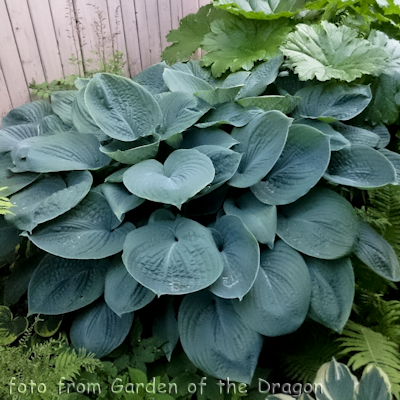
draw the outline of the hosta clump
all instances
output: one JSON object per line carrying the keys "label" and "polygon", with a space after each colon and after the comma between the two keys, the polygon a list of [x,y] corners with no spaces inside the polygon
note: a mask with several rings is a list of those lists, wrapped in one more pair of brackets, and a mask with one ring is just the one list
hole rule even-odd
{"label": "hosta clump", "polygon": [[296,330],[309,317],[339,332],[349,317],[354,294],[354,276],[350,258],[353,253],[378,274],[393,281],[400,280],[398,261],[391,246],[367,224],[360,222],[351,204],[334,190],[332,184],[366,188],[398,183],[399,155],[385,148],[391,136],[383,125],[371,126],[355,121],[374,99],[368,85],[321,83],[301,85],[292,76],[276,79],[284,61],[281,55],[257,66],[251,73],[242,71],[217,80],[196,62],[154,65],[132,79],[101,73],[88,80],[77,80],[77,90],[54,93],[51,103],[37,101],[12,110],[2,121],[0,133],[0,187],[7,186],[5,193],[16,207],[2,220],[1,239],[4,247],[11,250],[23,235],[46,253],[32,275],[28,289],[29,314],[74,314],[70,335],[74,347],[85,347],[101,358],[117,347],[129,332],[136,311],[150,304],[156,296],[167,299],[164,314],[155,322],[154,332],[162,338],[168,358],[180,338],[183,348],[195,365],[215,377],[247,382],[252,378],[265,336],[285,335]]}

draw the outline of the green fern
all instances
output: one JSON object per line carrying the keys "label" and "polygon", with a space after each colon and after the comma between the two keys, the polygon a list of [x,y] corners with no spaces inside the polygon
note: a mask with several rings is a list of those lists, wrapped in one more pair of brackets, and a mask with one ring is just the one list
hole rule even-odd
{"label": "green fern", "polygon": [[[11,214],[13,213],[8,209],[14,206],[9,200],[9,199],[3,196],[0,196],[0,215]],[[1,187],[0,190],[1,191],[6,189],[5,187]]]}
{"label": "green fern", "polygon": [[339,355],[351,355],[347,363],[354,371],[369,364],[373,364],[381,368],[387,374],[392,386],[392,392],[396,399],[400,400],[400,359],[398,345],[380,333],[352,321],[348,321],[341,337],[337,339],[342,349]]}

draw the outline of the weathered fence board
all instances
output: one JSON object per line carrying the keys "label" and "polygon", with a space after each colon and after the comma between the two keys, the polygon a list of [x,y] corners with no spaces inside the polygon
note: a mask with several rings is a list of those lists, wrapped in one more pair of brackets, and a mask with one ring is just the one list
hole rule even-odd
{"label": "weathered fence board", "polygon": [[[30,101],[29,84],[34,80],[39,83],[82,73],[82,62],[93,59],[92,65],[86,65],[86,69],[98,69],[97,60],[110,59],[116,50],[123,52],[125,62],[124,70],[125,76],[134,76],[145,68],[161,60],[161,52],[168,44],[165,37],[170,30],[179,27],[179,21],[188,14],[197,11],[200,6],[207,4],[210,0],[0,0],[0,116],[4,115],[12,108]],[[100,55],[93,54],[92,50],[100,52]],[[71,55],[76,61],[71,64]]]}

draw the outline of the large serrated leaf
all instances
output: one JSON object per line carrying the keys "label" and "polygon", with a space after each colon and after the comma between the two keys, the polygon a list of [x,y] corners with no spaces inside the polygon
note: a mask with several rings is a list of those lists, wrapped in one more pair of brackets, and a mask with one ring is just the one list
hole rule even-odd
{"label": "large serrated leaf", "polygon": [[64,314],[86,306],[94,301],[103,294],[106,271],[110,264],[110,260],[70,260],[47,254],[43,259],[33,274],[29,284],[28,293],[28,299],[29,315],[38,314],[55,315]]}
{"label": "large serrated leaf", "polygon": [[285,145],[291,120],[279,111],[270,111],[257,115],[245,128],[234,128],[231,134],[233,138],[239,142],[233,149],[239,153],[244,153],[237,171],[235,175],[230,179],[229,184],[232,186],[242,188],[249,187],[259,182],[272,168],[278,159]]}
{"label": "large serrated leaf", "polygon": [[103,357],[110,353],[122,343],[128,334],[131,328],[133,320],[133,313],[125,314],[119,318],[107,305],[104,301],[100,301],[77,313],[72,323],[70,333],[71,343],[75,349],[85,349],[99,358]]}
{"label": "large serrated leaf", "polygon": [[255,370],[262,345],[262,337],[242,322],[229,300],[221,299],[206,291],[185,296],[181,304],[178,315],[178,324],[180,337],[183,348],[189,359],[201,370],[213,376],[224,380],[228,377],[233,381],[250,383]]}
{"label": "large serrated leaf", "polygon": [[240,300],[246,295],[251,288],[255,280],[258,273],[260,261],[260,252],[258,242],[238,217],[231,215],[226,215],[217,220],[212,229],[213,237],[222,257],[224,264],[224,268],[220,276],[215,283],[208,289],[217,296],[223,298],[231,299],[236,298]]}
{"label": "large serrated leaf", "polygon": [[358,229],[359,220],[351,204],[340,195],[328,189],[314,188],[306,195],[293,204],[283,206],[278,214],[278,224],[277,235],[289,245],[299,251],[305,254],[316,258],[327,259],[336,259],[350,254],[353,250]]}
{"label": "large serrated leaf", "polygon": [[162,113],[154,97],[146,90],[138,84],[129,79],[119,76],[103,73],[94,76],[86,87],[85,96],[85,102],[91,116],[98,126],[109,136],[115,139],[123,141],[133,141],[140,137],[148,136],[156,132],[156,127],[160,125],[162,121]]}
{"label": "large serrated leaf", "polygon": [[182,204],[199,192],[212,182],[215,176],[215,171],[212,163],[210,159],[196,150],[183,149],[172,152],[166,160],[164,165],[155,160],[147,160],[133,166],[126,171],[123,176],[123,182],[129,191],[139,197],[153,201],[162,203],[175,205],[176,207],[181,208]]}
{"label": "large serrated leaf", "polygon": [[49,177],[32,184],[25,189],[10,198],[11,203],[15,205],[13,209],[13,213],[6,216],[6,219],[20,229],[31,232],[37,225],[55,218],[65,213],[77,205],[89,192],[93,181],[92,175],[87,171],[73,171],[66,176],[65,180],[60,177]]}
{"label": "large serrated leaf", "polygon": [[319,131],[311,127],[304,125],[294,125],[289,128],[288,138],[282,153],[280,157],[272,169],[265,178],[251,187],[251,190],[256,197],[265,204],[274,205],[280,205],[292,203],[304,195],[315,186],[323,175],[328,165],[331,155],[330,151],[329,138],[325,136]]}
{"label": "large serrated leaf", "polygon": [[220,275],[223,269],[223,262],[209,230],[200,224],[187,218],[179,218],[174,221],[157,221],[146,226],[141,227],[129,234],[124,244],[123,261],[129,272],[137,281],[154,292],[158,295],[167,294],[181,294],[190,293],[204,288],[212,284]]}
{"label": "large serrated leaf", "polygon": [[121,251],[126,236],[134,227],[131,223],[127,222],[120,226],[120,222],[112,211],[106,199],[100,194],[92,191],[73,209],[52,221],[46,222],[35,229],[32,234],[24,233],[35,245],[51,254],[70,259],[101,259],[115,254]]}
{"label": "large serrated leaf", "polygon": [[265,250],[261,252],[260,269],[252,288],[242,301],[233,300],[233,305],[244,323],[261,334],[268,336],[277,336],[290,333],[299,328],[306,318],[311,298],[311,282],[308,268],[300,254],[282,241],[277,241],[273,250]]}

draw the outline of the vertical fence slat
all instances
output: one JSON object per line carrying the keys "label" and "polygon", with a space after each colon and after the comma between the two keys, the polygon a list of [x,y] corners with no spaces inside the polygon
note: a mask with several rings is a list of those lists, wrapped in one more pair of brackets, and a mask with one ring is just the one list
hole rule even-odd
{"label": "vertical fence slat", "polygon": [[157,0],[146,0],[146,17],[148,29],[149,36],[150,54],[151,64],[155,64],[161,61],[161,42],[159,21],[158,8]]}
{"label": "vertical fence slat", "polygon": [[1,127],[1,118],[7,114],[9,110],[13,109],[12,105],[8,90],[3,73],[2,69],[0,64],[0,129]]}
{"label": "vertical fence slat", "polygon": [[28,6],[25,0],[16,1],[14,0],[6,0],[6,2],[13,30],[24,72],[26,80],[28,84],[34,80],[38,83],[45,81],[45,77],[39,52]]}
{"label": "vertical fence slat", "polygon": [[161,47],[162,52],[169,44],[166,39],[166,36],[171,29],[172,29],[171,8],[169,0],[158,0],[158,7],[159,25],[160,29]]}
{"label": "vertical fence slat", "polygon": [[198,0],[199,6],[199,8],[208,4],[210,4],[211,0]]}
{"label": "vertical fence slat", "polygon": [[78,37],[76,29],[75,17],[73,7],[73,0],[50,0],[49,3],[51,12],[60,54],[60,57],[65,77],[69,75],[79,75],[79,68],[76,64],[72,64],[69,62],[71,55],[76,59],[80,61],[82,60]]}
{"label": "vertical fence slat", "polygon": [[62,65],[55,32],[50,8],[48,0],[28,0],[28,4],[39,49],[46,80],[51,81],[55,79],[64,78]]}
{"label": "vertical fence slat", "polygon": [[[114,42],[113,51],[119,51],[123,53],[123,61],[127,61],[127,57],[127,52],[124,28],[122,20],[122,8],[120,0],[107,0],[108,8],[108,12],[111,32],[114,37]],[[128,62],[124,65],[123,70],[125,76],[129,76],[129,67]]]}
{"label": "vertical fence slat", "polygon": [[123,27],[125,34],[127,49],[127,56],[130,75],[132,77],[139,73],[142,69],[142,65],[140,49],[138,35],[138,28],[137,23],[136,10],[134,0],[121,0],[122,15]]}
{"label": "vertical fence slat", "polygon": [[182,4],[181,0],[170,0],[171,11],[172,29],[177,29],[179,26],[179,21],[182,19],[183,15],[182,8]]}
{"label": "vertical fence slat", "polygon": [[0,62],[4,76],[5,81],[8,88],[11,101],[13,107],[16,107],[30,101],[29,91],[27,85],[24,73],[12,29],[11,22],[9,19],[5,0],[0,0]]}
{"label": "vertical fence slat", "polygon": [[137,19],[138,34],[140,50],[142,65],[143,70],[151,65],[152,65],[150,48],[149,35],[147,22],[146,5],[146,0],[135,0],[136,15]]}
{"label": "vertical fence slat", "polygon": [[198,0],[182,0],[182,7],[183,17],[184,17],[191,13],[196,13],[199,7]]}

